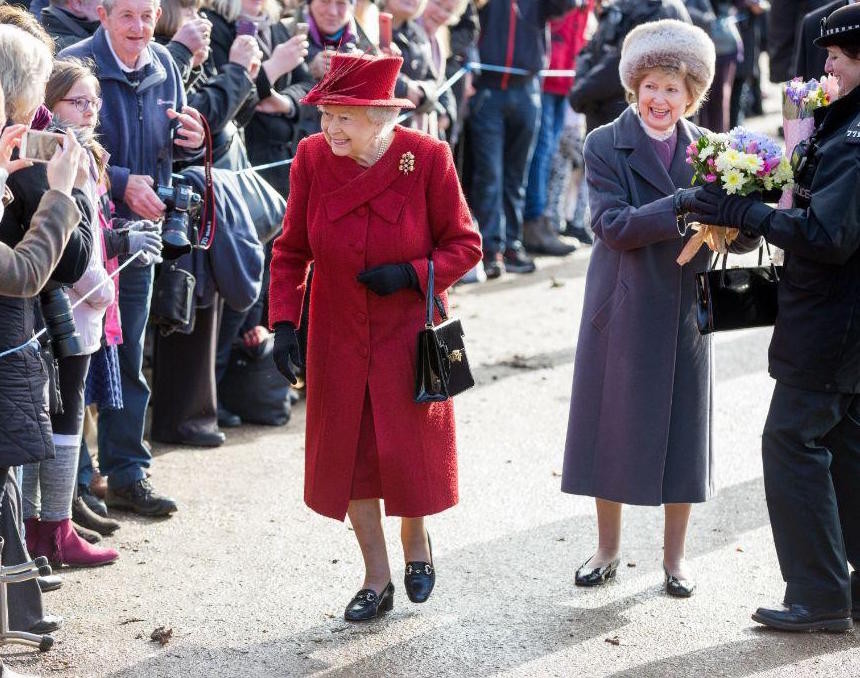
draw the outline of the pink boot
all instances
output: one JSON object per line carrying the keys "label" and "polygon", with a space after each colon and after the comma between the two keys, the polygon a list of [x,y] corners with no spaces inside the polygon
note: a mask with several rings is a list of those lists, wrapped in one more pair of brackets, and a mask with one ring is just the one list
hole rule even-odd
{"label": "pink boot", "polygon": [[38,551],[38,544],[41,534],[40,528],[41,524],[38,518],[34,516],[25,520],[24,522],[25,530],[25,540],[27,549],[31,557],[35,558],[43,554]]}
{"label": "pink boot", "polygon": [[92,567],[104,565],[114,562],[119,556],[118,552],[112,549],[98,547],[90,544],[79,537],[72,526],[71,519],[67,519],[59,521],[41,521],[40,527],[41,531],[40,547],[50,552],[38,554],[47,556],[52,566],[57,567],[64,565],[71,567]]}

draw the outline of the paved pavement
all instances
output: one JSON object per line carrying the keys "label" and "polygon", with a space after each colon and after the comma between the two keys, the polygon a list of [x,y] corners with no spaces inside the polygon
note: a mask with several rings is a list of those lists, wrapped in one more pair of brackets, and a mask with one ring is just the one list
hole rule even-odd
{"label": "paved pavement", "polygon": [[[461,504],[430,521],[438,572],[437,589],[424,606],[411,605],[403,594],[397,520],[385,520],[397,592],[394,613],[367,625],[347,625],[342,610],[362,581],[361,558],[349,526],[313,515],[302,503],[304,410],[300,406],[286,429],[246,428],[229,433],[229,443],[216,451],[157,447],[155,484],[179,499],[182,510],[169,520],[151,521],[122,515],[122,529],[109,542],[120,550],[121,561],[102,570],[66,570],[64,589],[47,595],[47,607],[67,619],[54,650],[42,656],[11,646],[1,652],[10,667],[45,676],[103,676],[113,678],[254,678],[292,676],[629,676],[860,677],[860,641],[857,634],[785,634],[766,631],[749,619],[756,606],[780,601],[783,591],[768,524],[761,479],[760,436],[772,386],[765,367],[770,330],[739,331],[715,338],[718,496],[694,509],[688,547],[699,589],[691,600],[671,599],[662,592],[662,517],[659,509],[635,507],[625,509],[622,566],[616,582],[594,591],[573,586],[574,570],[592,553],[596,540],[592,499],[562,495],[559,485],[573,361],[588,255],[585,249],[563,260],[541,259],[538,273],[458,289],[453,301],[466,330],[478,386],[457,398]],[[154,628],[171,628],[173,637],[164,645],[149,640]],[[775,128],[773,117],[755,122],[759,128]]]}
{"label": "paved pavement", "polygon": [[[457,399],[462,503],[430,521],[438,570],[437,588],[429,602],[419,607],[407,601],[397,574],[395,611],[368,625],[347,625],[341,610],[361,582],[361,558],[348,526],[315,515],[302,504],[303,407],[286,429],[243,428],[218,450],[159,449],[154,469],[156,484],[179,499],[182,510],[169,520],[150,521],[127,516],[112,543],[122,552],[119,563],[100,570],[64,572],[65,588],[46,597],[50,610],[67,618],[54,650],[43,656],[7,647],[2,654],[12,667],[49,676],[171,677],[388,676],[860,676],[860,642],[857,635],[781,634],[760,629],[748,617],[757,605],[779,601],[782,591],[761,488],[760,434],[772,385],[766,373],[767,329],[730,333],[716,338],[716,387],[719,494],[694,510],[688,551],[700,588],[691,600],[670,599],[662,591],[661,557],[662,523],[660,509],[633,507],[625,510],[622,568],[615,583],[594,591],[573,586],[574,569],[591,554],[596,542],[592,500],[560,494],[559,482],[574,351],[588,253],[582,250],[563,261],[543,260],[537,273],[457,290],[454,303],[467,331],[478,385]],[[386,521],[394,573],[402,567],[396,520]],[[159,625],[172,629],[172,638],[164,647],[149,638]]]}

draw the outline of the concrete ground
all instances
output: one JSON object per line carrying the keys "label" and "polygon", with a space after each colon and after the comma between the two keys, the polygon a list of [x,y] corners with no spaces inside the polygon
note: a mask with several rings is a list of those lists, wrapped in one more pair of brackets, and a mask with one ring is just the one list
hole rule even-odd
{"label": "concrete ground", "polygon": [[[421,607],[408,602],[402,588],[402,557],[395,518],[386,520],[396,595],[394,612],[364,626],[344,623],[342,610],[362,581],[361,557],[349,526],[315,515],[302,504],[304,408],[299,406],[287,428],[246,427],[229,433],[229,443],[216,451],[158,447],[153,470],[156,487],[178,498],[182,509],[171,519],[154,521],[122,515],[122,529],[108,542],[121,552],[119,563],[99,570],[64,570],[64,589],[46,596],[48,610],[66,617],[53,651],[43,655],[11,645],[2,649],[3,659],[16,670],[48,676],[131,678],[252,678],[298,676],[618,676],[860,677],[860,641],[857,634],[789,634],[766,631],[749,619],[756,606],[780,601],[783,591],[763,496],[759,440],[773,384],[765,369],[770,329],[735,332],[715,337],[718,496],[694,509],[687,550],[699,588],[690,600],[671,599],[662,591],[662,518],[660,509],[635,507],[625,509],[622,566],[615,582],[593,591],[574,587],[574,570],[591,555],[597,540],[592,499],[561,494],[559,487],[575,346],[589,250],[581,250],[564,260],[541,259],[538,273],[458,289],[453,302],[465,328],[478,386],[457,398],[461,501],[457,507],[430,520],[438,577],[433,597]],[[171,629],[172,636],[164,646],[149,638],[157,626]]]}

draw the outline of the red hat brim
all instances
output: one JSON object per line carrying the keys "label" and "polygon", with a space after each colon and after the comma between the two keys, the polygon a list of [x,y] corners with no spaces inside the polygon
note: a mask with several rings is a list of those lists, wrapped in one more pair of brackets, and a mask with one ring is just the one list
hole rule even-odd
{"label": "red hat brim", "polygon": [[300,104],[311,105],[332,105],[366,107],[396,107],[406,109],[415,109],[414,103],[407,99],[398,98],[384,99],[369,99],[357,98],[346,95],[327,94],[319,95],[312,92],[300,100]]}

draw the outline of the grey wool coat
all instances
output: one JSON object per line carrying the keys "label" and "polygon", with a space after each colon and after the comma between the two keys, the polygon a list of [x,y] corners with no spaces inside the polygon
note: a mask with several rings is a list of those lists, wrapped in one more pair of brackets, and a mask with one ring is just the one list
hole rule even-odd
{"label": "grey wool coat", "polygon": [[705,131],[682,119],[677,123],[678,135],[676,150],[668,174],[631,106],[613,122],[589,133],[584,150],[592,225],[596,237],[587,274],[584,307],[577,348],[561,490],[630,504],[653,505],[706,501],[713,491],[712,426],[712,370],[710,338],[699,335],[695,319],[695,274],[708,268],[710,251],[705,248],[683,268],[675,262],[687,238],[679,235],[672,203],[675,189],[690,187],[693,171],[686,161],[685,148]]}

